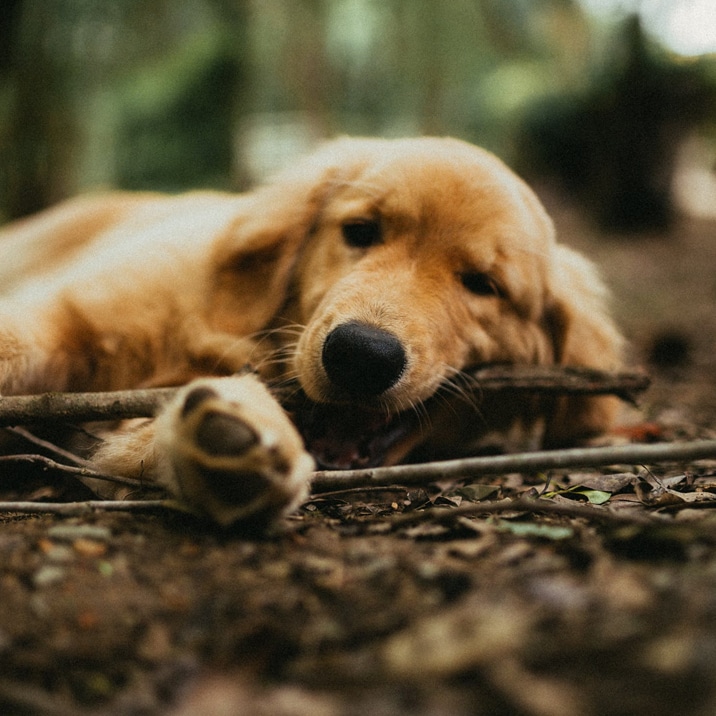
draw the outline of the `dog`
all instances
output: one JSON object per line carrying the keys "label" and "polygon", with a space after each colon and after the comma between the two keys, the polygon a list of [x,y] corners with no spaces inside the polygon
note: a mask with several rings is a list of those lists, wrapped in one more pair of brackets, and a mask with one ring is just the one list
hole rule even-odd
{"label": "dog", "polygon": [[224,525],[253,519],[271,524],[305,500],[314,464],[330,468],[388,465],[425,456],[469,454],[488,433],[538,425],[544,444],[570,443],[607,430],[615,414],[615,398],[586,396],[537,401],[504,396],[482,401],[467,389],[466,368],[490,364],[571,365],[615,370],[621,363],[622,337],[608,313],[606,290],[589,260],[555,241],[553,224],[534,192],[497,157],[461,140],[446,138],[375,139],[333,139],[262,186],[243,195],[199,191],[176,196],[121,192],[80,197],[3,228],[0,239],[0,390],[4,395],[56,391],[100,391],[158,386],[183,386],[154,419],[130,421],[105,429],[91,459],[99,471],[143,479],[166,488],[181,504]]}

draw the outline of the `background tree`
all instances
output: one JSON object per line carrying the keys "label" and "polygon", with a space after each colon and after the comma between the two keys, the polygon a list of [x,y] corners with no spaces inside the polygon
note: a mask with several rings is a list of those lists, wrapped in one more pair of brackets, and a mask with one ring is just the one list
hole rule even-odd
{"label": "background tree", "polygon": [[204,186],[242,188],[326,136],[341,133],[391,135],[429,133],[457,135],[488,147],[528,174],[556,176],[606,224],[635,229],[649,224],[663,226],[672,214],[669,185],[674,153],[687,129],[713,132],[714,57],[685,62],[633,29],[620,33],[582,9],[587,0],[456,0],[447,4],[428,0],[169,0],[5,0],[0,13],[0,216],[19,217],[76,192],[99,187],[179,189]]}

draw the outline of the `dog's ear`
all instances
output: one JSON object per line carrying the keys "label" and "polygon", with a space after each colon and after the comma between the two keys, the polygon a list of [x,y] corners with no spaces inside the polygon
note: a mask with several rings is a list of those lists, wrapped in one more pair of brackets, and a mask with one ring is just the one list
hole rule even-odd
{"label": "dog's ear", "polygon": [[[622,364],[624,342],[609,313],[607,305],[608,292],[590,261],[568,247],[557,245],[553,249],[554,253],[545,314],[545,323],[553,344],[555,363],[559,365],[584,367],[605,370],[617,370]],[[610,397],[573,397],[558,400],[547,428],[547,443],[561,443],[602,432],[610,427],[618,406],[618,399]]]}
{"label": "dog's ear", "polygon": [[227,232],[215,243],[210,277],[208,319],[214,329],[240,335],[247,335],[266,327],[285,302],[294,266],[301,250],[316,224],[322,209],[337,179],[350,171],[356,153],[351,140],[336,140],[326,144],[315,153],[280,173],[265,185],[240,198],[237,218]]}

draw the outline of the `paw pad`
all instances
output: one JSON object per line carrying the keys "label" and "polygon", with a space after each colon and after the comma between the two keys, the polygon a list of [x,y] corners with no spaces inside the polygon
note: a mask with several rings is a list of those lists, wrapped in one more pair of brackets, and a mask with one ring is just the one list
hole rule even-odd
{"label": "paw pad", "polygon": [[161,478],[162,483],[191,510],[210,516],[222,526],[237,522],[272,523],[305,499],[314,463],[303,447],[302,440],[286,415],[265,387],[254,375],[247,375],[204,380],[182,391],[159,419],[158,438],[167,456]]}
{"label": "paw pad", "polygon": [[197,447],[209,455],[216,456],[240,456],[259,442],[259,437],[244,421],[234,416],[218,412],[207,412],[202,418],[196,430],[195,439]]}

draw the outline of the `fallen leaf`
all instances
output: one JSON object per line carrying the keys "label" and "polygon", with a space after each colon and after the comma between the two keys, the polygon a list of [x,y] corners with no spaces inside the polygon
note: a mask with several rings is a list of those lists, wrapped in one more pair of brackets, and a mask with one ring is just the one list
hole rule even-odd
{"label": "fallen leaf", "polygon": [[587,488],[582,485],[576,485],[567,489],[556,490],[545,493],[544,497],[548,499],[582,497],[592,504],[603,504],[609,500],[612,496],[610,491],[599,490]]}
{"label": "fallen leaf", "polygon": [[567,480],[571,486],[579,486],[588,488],[594,490],[615,493],[620,491],[631,485],[639,477],[634,473],[628,472],[626,473],[604,474],[589,474],[579,473],[568,476]]}
{"label": "fallen leaf", "polygon": [[611,497],[611,493],[605,491],[586,489],[585,490],[581,490],[577,493],[586,497],[590,504],[600,505],[608,502]]}

